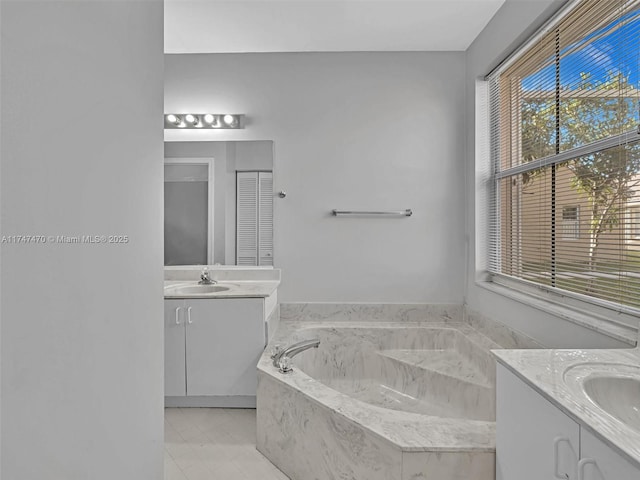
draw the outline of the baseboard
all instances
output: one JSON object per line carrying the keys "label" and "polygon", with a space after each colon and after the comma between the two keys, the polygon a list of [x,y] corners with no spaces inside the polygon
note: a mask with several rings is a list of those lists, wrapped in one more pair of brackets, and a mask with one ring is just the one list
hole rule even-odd
{"label": "baseboard", "polygon": [[195,408],[199,407],[212,408],[256,408],[256,396],[165,396],[165,407],[188,407]]}

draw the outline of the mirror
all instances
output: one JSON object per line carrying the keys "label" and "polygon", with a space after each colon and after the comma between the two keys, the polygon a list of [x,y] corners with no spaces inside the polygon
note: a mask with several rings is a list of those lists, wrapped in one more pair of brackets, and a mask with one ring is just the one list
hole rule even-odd
{"label": "mirror", "polygon": [[273,266],[273,141],[204,141],[200,142],[165,142],[164,189],[165,225],[164,233],[165,249],[165,265],[199,265],[210,264],[256,266]]}

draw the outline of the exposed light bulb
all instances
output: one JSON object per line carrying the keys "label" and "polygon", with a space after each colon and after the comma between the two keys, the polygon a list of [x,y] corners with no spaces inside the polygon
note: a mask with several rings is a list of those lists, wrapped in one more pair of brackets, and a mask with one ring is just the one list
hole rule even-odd
{"label": "exposed light bulb", "polygon": [[188,114],[185,116],[185,120],[189,123],[195,126],[197,126],[199,122],[198,118],[192,114]]}
{"label": "exposed light bulb", "polygon": [[236,120],[234,116],[229,114],[225,114],[223,118],[224,123],[230,126],[234,125],[236,122]]}
{"label": "exposed light bulb", "polygon": [[214,123],[215,117],[211,114],[206,114],[204,117],[204,121],[209,124],[210,124]]}
{"label": "exposed light bulb", "polygon": [[167,121],[176,125],[178,125],[180,122],[180,118],[173,114],[170,114],[166,116],[167,120]]}

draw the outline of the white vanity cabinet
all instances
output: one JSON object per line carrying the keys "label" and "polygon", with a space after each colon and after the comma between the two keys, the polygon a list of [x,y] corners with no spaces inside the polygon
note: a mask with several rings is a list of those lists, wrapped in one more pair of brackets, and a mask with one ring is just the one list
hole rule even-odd
{"label": "white vanity cabinet", "polygon": [[571,418],[505,367],[499,364],[497,368],[496,449],[496,480],[548,480],[558,479],[581,480],[640,480],[640,469],[619,454],[585,428]]}
{"label": "white vanity cabinet", "polygon": [[249,406],[255,401],[257,385],[256,365],[265,347],[265,298],[233,298],[229,299],[165,299],[165,405],[172,406]]}
{"label": "white vanity cabinet", "polygon": [[544,480],[558,478],[566,478],[575,479],[578,461],[580,426],[503,366],[498,365],[497,373],[496,424],[496,480]]}

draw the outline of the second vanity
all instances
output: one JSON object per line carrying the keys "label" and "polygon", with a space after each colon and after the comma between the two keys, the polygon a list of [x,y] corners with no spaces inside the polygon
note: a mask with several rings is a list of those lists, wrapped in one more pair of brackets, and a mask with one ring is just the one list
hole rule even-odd
{"label": "second vanity", "polygon": [[498,362],[497,377],[496,480],[576,479],[581,480],[640,480],[640,348],[631,349],[573,350],[493,350]]}
{"label": "second vanity", "polygon": [[165,299],[165,407],[255,407],[257,383],[256,365],[268,341],[271,332],[275,330],[279,317],[277,297],[277,289],[280,279],[280,271],[276,269],[226,269],[213,267],[209,274],[216,283],[209,285],[199,285],[200,268],[187,267],[166,269],[164,293]]}

